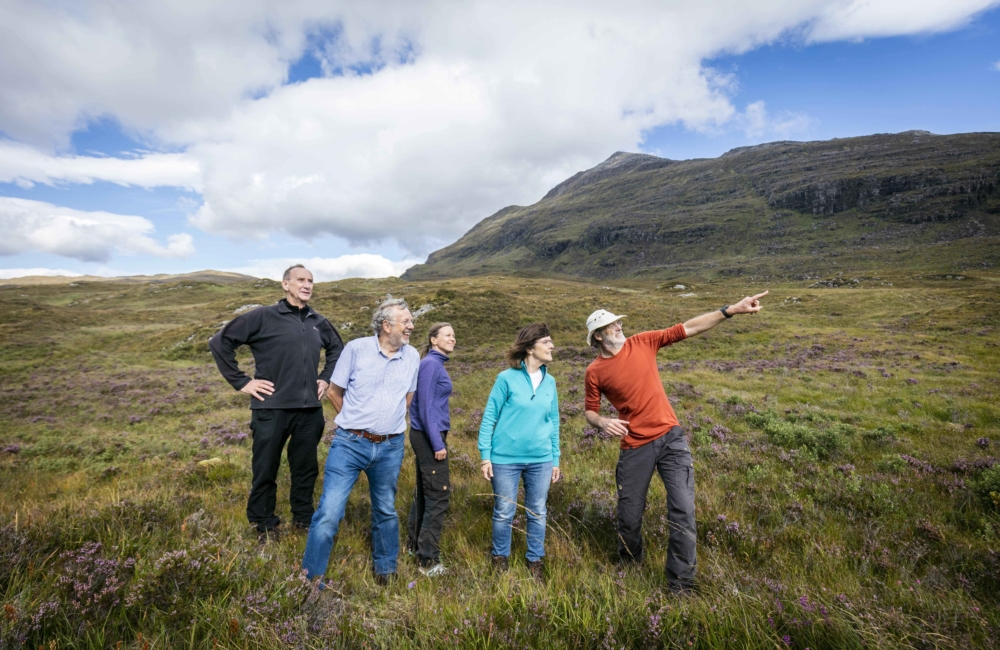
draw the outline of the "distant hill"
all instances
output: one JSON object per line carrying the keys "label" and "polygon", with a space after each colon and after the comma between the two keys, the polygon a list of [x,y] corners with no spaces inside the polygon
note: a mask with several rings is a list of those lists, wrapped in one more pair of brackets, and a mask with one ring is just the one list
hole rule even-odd
{"label": "distant hill", "polygon": [[86,275],[82,276],[26,276],[18,278],[0,280],[0,285],[53,285],[89,282],[163,283],[187,280],[199,282],[212,282],[223,284],[254,281],[258,278],[241,274],[214,270],[206,270],[181,274],[160,274],[148,276],[144,275],[108,277]]}
{"label": "distant hill", "polygon": [[432,254],[424,264],[409,268],[404,279],[430,279],[486,274],[566,275],[599,279],[635,276],[670,277],[754,275],[793,277],[885,268],[966,269],[1000,264],[1000,132],[937,136],[921,130],[815,142],[778,142],[735,149],[715,159],[676,161],[650,155],[618,152],[593,169],[578,173],[557,186],[531,207],[509,206],[480,222],[455,243]]}

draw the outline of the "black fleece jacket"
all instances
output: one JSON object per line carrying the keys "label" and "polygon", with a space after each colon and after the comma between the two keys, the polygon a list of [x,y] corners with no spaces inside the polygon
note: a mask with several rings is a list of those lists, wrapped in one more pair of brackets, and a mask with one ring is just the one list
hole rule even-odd
{"label": "black fleece jacket", "polygon": [[[224,378],[238,391],[252,379],[239,368],[236,359],[236,349],[244,343],[250,347],[255,363],[254,379],[264,379],[274,383],[274,393],[262,401],[250,396],[251,409],[283,409],[317,407],[321,405],[317,395],[317,379],[329,382],[336,363],[343,349],[343,343],[339,334],[327,319],[308,306],[302,309],[308,312],[303,316],[283,299],[274,305],[256,308],[233,319],[209,340],[209,346],[218,367]],[[325,350],[325,364],[322,372],[318,373],[320,349]]]}

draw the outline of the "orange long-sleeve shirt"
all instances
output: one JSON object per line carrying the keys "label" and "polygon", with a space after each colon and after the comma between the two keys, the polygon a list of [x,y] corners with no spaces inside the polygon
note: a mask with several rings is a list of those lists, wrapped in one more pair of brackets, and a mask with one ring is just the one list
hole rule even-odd
{"label": "orange long-sleeve shirt", "polygon": [[679,424],[662,384],[657,366],[657,352],[661,348],[686,338],[684,325],[678,324],[668,329],[639,333],[628,338],[620,351],[613,357],[607,358],[600,356],[587,367],[585,378],[585,409],[599,413],[602,392],[617,410],[619,419],[628,421],[629,434],[621,439],[622,449],[638,447],[651,442]]}

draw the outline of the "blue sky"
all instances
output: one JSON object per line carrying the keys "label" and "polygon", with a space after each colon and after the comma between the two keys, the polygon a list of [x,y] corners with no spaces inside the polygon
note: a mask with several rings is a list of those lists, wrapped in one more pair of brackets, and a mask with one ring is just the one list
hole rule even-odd
{"label": "blue sky", "polygon": [[[769,111],[799,113],[811,119],[809,128],[788,138],[795,140],[817,140],[910,130],[925,130],[940,134],[1000,131],[1000,72],[996,65],[1000,58],[1000,9],[981,14],[970,26],[943,34],[894,37],[807,45],[789,43],[770,45],[739,56],[725,56],[707,61],[709,66],[733,75],[739,88],[733,98],[736,104],[765,100]],[[644,150],[669,158],[682,159],[717,156],[733,148],[782,138],[751,137],[727,128],[716,134],[693,131],[680,124],[653,129],[644,143]]]}
{"label": "blue sky", "polygon": [[[0,183],[0,198],[23,199],[87,214],[104,213],[142,217],[126,245],[112,238],[83,255],[67,243],[51,243],[15,220],[6,222],[26,243],[0,249],[0,270],[36,268],[98,274],[143,274],[211,269],[241,269],[264,276],[291,259],[329,260],[322,275],[329,279],[351,273],[376,275],[399,271],[401,260],[420,261],[428,251],[457,239],[467,228],[506,204],[537,201],[547,188],[584,166],[595,164],[621,147],[678,159],[717,156],[735,147],[782,139],[811,140],[918,129],[939,133],[1000,130],[1000,9],[970,13],[962,26],[900,35],[811,42],[794,28],[745,53],[696,57],[704,71],[726,79],[722,87],[678,86],[696,108],[664,113],[651,124],[607,124],[607,132],[567,153],[567,144],[585,140],[598,113],[579,115],[582,128],[557,142],[523,142],[513,154],[493,112],[482,110],[482,98],[462,106],[467,88],[443,82],[435,98],[408,91],[406,78],[389,85],[380,80],[427,66],[416,88],[440,82],[429,60],[453,58],[474,71],[478,53],[424,43],[409,32],[354,36],[344,24],[288,38],[301,52],[268,80],[250,80],[219,108],[176,118],[157,114],[154,105],[137,108],[110,100],[95,120],[84,107],[69,116],[73,125],[0,117],[4,143],[22,145],[71,166],[102,158],[138,158],[173,153],[201,167],[204,179],[184,187],[157,179],[137,181],[99,173],[87,183],[56,177],[47,183],[19,170],[15,154],[0,162],[18,182]],[[490,73],[520,80],[534,61],[503,52],[481,65]],[[509,128],[521,131],[560,112],[555,104]],[[274,140],[258,135],[286,119],[297,127]],[[322,147],[307,136],[297,143],[302,129],[316,127],[323,133]],[[102,87],[74,91],[82,108]],[[643,88],[640,77],[635,88],[611,99],[625,104]],[[325,124],[315,102],[330,102],[331,124]],[[399,102],[399,111],[380,116],[379,107]],[[164,242],[169,235],[191,236],[169,248]],[[352,98],[371,103],[366,110],[352,110]],[[472,141],[493,128],[493,140]],[[455,97],[435,104],[438,96],[453,91]],[[655,80],[658,70],[652,64],[644,74]],[[668,99],[672,88],[666,83],[660,103]],[[377,119],[370,136],[362,130]],[[457,156],[452,166],[440,161]]]}

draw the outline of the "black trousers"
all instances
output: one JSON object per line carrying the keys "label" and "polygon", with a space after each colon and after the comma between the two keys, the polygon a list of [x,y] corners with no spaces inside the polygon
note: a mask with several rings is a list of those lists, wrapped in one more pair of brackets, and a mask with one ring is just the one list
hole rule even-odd
{"label": "black trousers", "polygon": [[247,506],[247,518],[261,533],[280,525],[280,518],[275,515],[277,485],[276,480],[284,446],[288,442],[287,454],[290,473],[290,505],[295,523],[309,527],[314,512],[313,497],[315,482],[318,475],[317,448],[325,427],[322,407],[297,409],[252,409],[251,429],[253,434],[252,484]]}
{"label": "black trousers", "polygon": [[692,456],[682,429],[678,425],[659,438],[642,446],[621,450],[616,471],[618,502],[617,511],[620,559],[625,563],[643,561],[644,551],[641,530],[649,485],[654,471],[659,473],[667,492],[667,516],[670,531],[666,567],[667,576],[671,589],[687,589],[694,585],[696,566],[696,531],[694,497],[694,473]]}
{"label": "black trousers", "polygon": [[[433,449],[425,432],[411,428],[409,438],[416,457],[416,488],[407,523],[408,537],[408,547],[416,553],[418,560],[422,566],[432,566],[438,562],[440,557],[440,548],[439,544],[451,492],[448,459],[435,460]],[[447,432],[443,432],[442,439],[446,444]]]}

